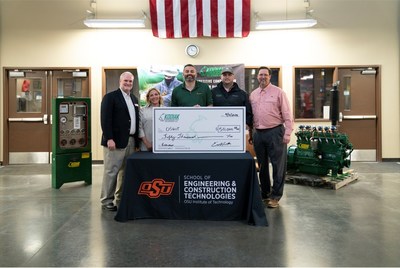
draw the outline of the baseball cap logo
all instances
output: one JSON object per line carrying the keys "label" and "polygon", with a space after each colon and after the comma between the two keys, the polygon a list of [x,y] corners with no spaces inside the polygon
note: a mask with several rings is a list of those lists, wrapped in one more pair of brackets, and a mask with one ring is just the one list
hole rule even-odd
{"label": "baseball cap logo", "polygon": [[167,182],[163,179],[159,178],[154,178],[151,182],[147,181],[148,182],[142,182],[139,188],[138,194],[141,195],[146,195],[150,198],[157,198],[161,196],[162,195],[171,195],[175,182]]}

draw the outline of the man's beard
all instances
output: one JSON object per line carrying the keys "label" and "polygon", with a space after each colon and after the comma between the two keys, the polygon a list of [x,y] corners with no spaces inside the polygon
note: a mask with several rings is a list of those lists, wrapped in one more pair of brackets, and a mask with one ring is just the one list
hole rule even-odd
{"label": "man's beard", "polygon": [[195,79],[196,78],[192,75],[189,75],[185,76],[185,81],[189,82],[193,82]]}

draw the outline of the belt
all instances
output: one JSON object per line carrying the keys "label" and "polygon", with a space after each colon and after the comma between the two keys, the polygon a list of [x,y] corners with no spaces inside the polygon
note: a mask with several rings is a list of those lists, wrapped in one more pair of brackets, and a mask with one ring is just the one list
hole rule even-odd
{"label": "belt", "polygon": [[256,129],[256,131],[263,132],[275,129],[284,126],[281,124],[279,125],[271,128],[263,129]]}
{"label": "belt", "polygon": [[129,134],[129,137],[135,137],[134,134]]}

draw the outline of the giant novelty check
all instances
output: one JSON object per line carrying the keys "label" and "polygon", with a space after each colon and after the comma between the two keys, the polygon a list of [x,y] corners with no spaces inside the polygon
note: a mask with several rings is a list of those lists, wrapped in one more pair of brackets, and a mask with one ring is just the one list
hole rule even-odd
{"label": "giant novelty check", "polygon": [[165,153],[169,152],[180,153],[224,153],[228,152],[239,153],[244,153],[246,148],[245,139],[245,113],[246,115],[245,107],[158,107],[153,109],[153,153]]}

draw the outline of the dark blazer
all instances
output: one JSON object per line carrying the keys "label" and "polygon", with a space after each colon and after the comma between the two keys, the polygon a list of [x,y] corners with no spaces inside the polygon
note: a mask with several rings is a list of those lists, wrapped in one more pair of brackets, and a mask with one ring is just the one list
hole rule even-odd
{"label": "dark blazer", "polygon": [[[120,149],[125,148],[127,146],[130,133],[130,129],[131,119],[129,113],[129,111],[124,98],[120,89],[107,93],[103,98],[101,105],[101,126],[103,134],[102,135],[101,146],[107,146],[107,141],[112,138],[116,144],[116,147]],[[131,98],[134,105],[136,118],[136,130],[134,135],[135,141],[135,147],[138,148],[139,146],[139,141],[138,137],[139,129],[139,108],[138,99],[131,93]]]}

